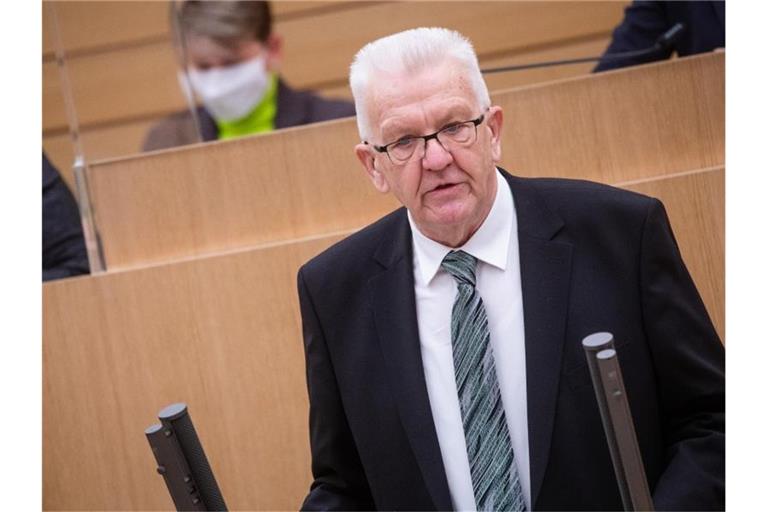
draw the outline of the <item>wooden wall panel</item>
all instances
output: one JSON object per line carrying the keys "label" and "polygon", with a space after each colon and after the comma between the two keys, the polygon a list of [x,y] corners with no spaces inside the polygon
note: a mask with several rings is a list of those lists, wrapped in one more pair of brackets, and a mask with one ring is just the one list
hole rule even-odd
{"label": "wooden wall panel", "polygon": [[[106,258],[112,268],[162,261],[278,240],[283,240],[358,227],[393,209],[397,204],[393,197],[377,194],[351,151],[356,131],[353,120],[349,119],[290,129],[243,139],[188,146],[186,150],[166,150],[149,155],[102,163],[91,168],[91,185],[97,222],[102,228]],[[346,146],[332,141],[351,141]]]}
{"label": "wooden wall panel", "polygon": [[[598,35],[605,37],[620,20],[624,2],[471,2],[387,2],[383,3],[361,3],[357,8],[308,11],[312,16],[292,17],[276,23],[276,31],[284,36],[286,52],[281,74],[295,87],[320,89],[343,86],[354,53],[372,39],[401,30],[424,25],[457,28],[471,38],[481,59],[493,58],[511,51],[531,50],[538,46]],[[69,59],[76,107],[82,124],[118,122],[127,117],[132,119],[159,116],[184,107],[184,101],[178,87],[172,47],[169,40],[160,38],[149,44],[118,46],[108,52],[89,53]],[[52,84],[44,88],[44,130],[62,130],[66,124],[63,107]],[[44,82],[55,78],[49,69],[44,69]],[[43,68],[55,66],[51,60]],[[376,19],[376,25],[367,21]]]}
{"label": "wooden wall panel", "polygon": [[[108,269],[123,268],[254,244],[352,228],[371,222],[397,205],[393,198],[375,193],[352,150],[358,139],[354,120],[347,119],[234,140],[194,146],[94,164],[90,176],[96,219],[101,233]],[[495,94],[493,99],[505,108],[501,166],[521,176],[564,176],[610,183],[639,179],[724,164],[724,126],[723,55],[712,54],[644,66]]]}
{"label": "wooden wall panel", "polygon": [[297,20],[283,24],[280,28],[285,38],[285,56],[284,75],[292,83],[313,86],[336,81],[338,85],[346,79],[348,68],[356,51],[372,40],[398,31],[421,26],[441,26],[458,30],[471,39],[479,57],[484,58],[495,53],[522,49],[588,35],[606,34],[620,22],[625,4],[621,2],[415,2],[372,5],[364,10],[346,11]]}
{"label": "wooden wall panel", "polygon": [[[480,63],[482,68],[492,68],[541,62],[601,55],[610,43],[610,38],[603,35],[531,51],[515,52],[499,57],[484,60]],[[487,86],[492,93],[510,88],[543,83],[590,74],[595,63],[574,64],[510,72],[494,73],[485,75]]]}
{"label": "wooden wall panel", "polygon": [[684,173],[663,179],[647,180],[631,183],[619,184],[621,187],[658,198],[664,203],[676,236],[681,253],[721,339],[725,341],[725,194],[725,172],[723,166],[706,170]]}
{"label": "wooden wall panel", "polygon": [[171,510],[172,504],[145,437],[143,429],[156,422],[159,408],[175,401],[187,401],[196,428],[230,510],[296,510],[310,484],[307,402],[300,323],[295,280],[298,266],[337,238],[323,239],[150,268],[132,272],[64,280],[43,285],[43,509],[48,510]]}
{"label": "wooden wall panel", "polygon": [[[111,158],[117,155],[127,155],[136,154],[152,122],[148,121],[139,121],[98,128],[87,129],[80,134],[84,153],[88,161]],[[74,176],[71,168],[74,156],[71,139],[68,133],[43,138],[43,147],[50,161],[55,165],[66,182],[74,191]]]}
{"label": "wooden wall panel", "polygon": [[[310,478],[306,390],[299,314],[295,288],[295,273],[301,263],[341,238],[335,235],[269,247],[257,248],[142,269],[50,282],[43,285],[43,509],[50,510],[171,510],[171,502],[143,434],[161,406],[177,401],[186,401],[230,510],[287,510],[297,508],[308,489]],[[659,197],[664,201],[682,253],[722,337],[724,328],[723,271],[723,168],[718,168],[622,185],[627,188]]]}
{"label": "wooden wall panel", "polygon": [[[561,42],[543,49],[538,49],[507,52],[503,55],[490,58],[480,58],[480,68],[491,68],[581,57],[598,56],[602,54],[611,40],[604,35],[573,41]],[[577,64],[499,73],[487,74],[485,78],[489,91],[493,92],[525,85],[539,84],[560,79],[588,75],[596,63],[583,63]],[[352,100],[351,91],[346,83],[342,85],[322,89],[323,93],[329,96]]]}
{"label": "wooden wall panel", "polygon": [[[174,52],[170,43],[160,43],[137,47],[130,47],[68,60],[67,65],[74,103],[80,125],[84,128],[146,119],[150,112],[168,112],[185,108],[186,103],[178,83]],[[54,61],[43,63],[43,130],[61,132],[67,125],[66,114],[61,96],[59,71]]]}
{"label": "wooden wall panel", "polygon": [[[157,119],[151,118],[137,121],[126,121],[105,126],[85,127],[82,135],[86,142],[84,150],[87,160],[92,161],[130,155],[139,152],[148,129]],[[605,36],[556,46],[545,50],[518,53],[481,61],[481,66],[492,67],[594,55],[600,55],[610,41]],[[580,64],[487,75],[487,83],[491,91],[588,74],[593,67],[592,63]],[[54,133],[43,137],[44,145],[51,161],[61,169],[70,166],[72,150],[66,133],[58,134]],[[44,87],[48,94],[43,96],[48,101],[54,100],[60,101],[58,74],[52,64],[44,66]],[[345,82],[345,85],[320,89],[320,93],[327,97],[341,98],[352,100],[351,92]],[[175,108],[184,109],[183,101],[179,93],[168,92],[162,95]],[[155,70],[161,75],[162,70]]]}
{"label": "wooden wall panel", "polygon": [[76,54],[85,50],[114,47],[134,44],[138,41],[155,40],[168,36],[168,2],[148,1],[52,1],[44,1],[43,20],[43,46],[44,58],[50,59],[56,47],[51,16],[51,5],[55,8],[63,49],[67,52]]}
{"label": "wooden wall panel", "polygon": [[286,1],[277,0],[271,2],[272,13],[274,18],[279,21],[289,17],[306,16],[310,16],[319,11],[324,10],[358,8],[353,2],[335,1],[309,0],[305,1],[296,1],[292,0]]}
{"label": "wooden wall panel", "polygon": [[511,171],[530,176],[577,176],[609,183],[720,165],[724,165],[725,117],[725,53],[711,53],[692,57],[609,72],[582,78],[567,79],[557,83],[519,88],[495,94],[495,99],[506,109],[502,160]]}
{"label": "wooden wall panel", "polygon": [[[75,105],[80,123],[86,127],[106,123],[114,124],[137,119],[145,119],[185,108],[186,104],[178,85],[175,55],[167,29],[167,4],[163,2],[139,2],[140,8],[134,7],[132,2],[56,2],[65,41],[72,40],[64,46],[83,51],[72,53],[67,60]],[[68,125],[60,88],[59,73],[54,60],[48,59],[43,65],[43,131],[61,131]],[[312,2],[296,2],[296,6],[278,9],[294,15],[289,24],[302,23],[301,18],[294,17],[301,12],[317,12],[322,5],[333,6],[334,2],[321,3],[312,10]],[[109,45],[106,50],[84,51],[97,44]],[[276,24],[278,31],[282,22]]]}
{"label": "wooden wall panel", "polygon": [[[106,50],[124,45],[133,45],[138,42],[155,41],[170,37],[168,31],[168,2],[155,1],[65,1],[58,0],[54,2],[46,1],[45,5],[55,4],[60,26],[63,48],[68,52],[76,54]],[[349,2],[323,1],[289,1],[271,0],[273,17],[278,21],[288,18],[295,18],[333,9],[352,8],[356,6]],[[55,48],[52,32],[49,6],[43,12],[43,46],[44,58],[51,58]]]}
{"label": "wooden wall panel", "polygon": [[[450,26],[464,31],[475,41],[482,65],[576,56],[603,52],[612,28],[620,19],[624,2],[472,2],[297,2],[275,2],[274,9],[277,31],[285,36],[287,46],[283,74],[294,87],[313,88],[330,97],[351,97],[346,85],[347,68],[354,52],[372,37],[421,24]],[[86,161],[127,155],[139,151],[143,137],[132,128],[138,123],[149,123],[186,106],[177,84],[174,58],[167,29],[167,5],[162,2],[77,2],[55,2],[67,54],[73,93],[81,130],[92,134],[98,131],[118,137],[128,135],[131,140],[112,140],[103,135],[96,136],[85,152]],[[57,70],[53,59],[48,3],[44,13],[43,113],[44,145],[64,150],[61,143],[67,124]],[[588,65],[551,68],[494,76],[488,81],[492,89],[583,74],[592,68]],[[70,150],[59,153],[53,150],[49,156],[59,168],[68,167]],[[370,19],[378,20],[375,36],[371,31]],[[606,43],[595,44],[596,38]]]}

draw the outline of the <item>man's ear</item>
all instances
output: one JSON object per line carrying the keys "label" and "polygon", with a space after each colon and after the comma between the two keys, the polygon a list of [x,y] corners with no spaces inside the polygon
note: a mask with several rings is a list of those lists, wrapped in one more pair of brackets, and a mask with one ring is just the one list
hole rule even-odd
{"label": "man's ear", "polygon": [[268,71],[277,73],[279,71],[283,56],[283,37],[273,32],[268,37],[264,44],[266,51],[266,67]]}
{"label": "man's ear", "polygon": [[494,163],[498,163],[501,159],[501,135],[503,123],[503,111],[501,107],[497,106],[491,106],[487,115],[487,124],[491,132],[491,152]]}
{"label": "man's ear", "polygon": [[375,155],[373,155],[371,147],[363,143],[361,143],[355,146],[355,154],[362,164],[365,170],[372,182],[374,186],[379,192],[384,193],[389,192],[390,188],[389,184],[385,176],[380,170],[376,168],[376,162]]}

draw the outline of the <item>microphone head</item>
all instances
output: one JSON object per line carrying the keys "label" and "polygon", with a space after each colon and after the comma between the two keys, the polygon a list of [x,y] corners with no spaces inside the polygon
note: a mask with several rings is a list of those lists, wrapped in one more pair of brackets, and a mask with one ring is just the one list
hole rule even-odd
{"label": "microphone head", "polygon": [[582,344],[585,349],[594,352],[598,352],[604,349],[613,347],[614,339],[613,334],[609,332],[596,332],[582,339]]}
{"label": "microphone head", "polygon": [[179,402],[167,406],[161,410],[158,414],[159,420],[171,421],[175,420],[187,414],[187,407],[185,403]]}
{"label": "microphone head", "polygon": [[662,48],[668,48],[674,44],[680,37],[685,30],[685,24],[679,22],[674,25],[668,30],[657,40],[656,45]]}

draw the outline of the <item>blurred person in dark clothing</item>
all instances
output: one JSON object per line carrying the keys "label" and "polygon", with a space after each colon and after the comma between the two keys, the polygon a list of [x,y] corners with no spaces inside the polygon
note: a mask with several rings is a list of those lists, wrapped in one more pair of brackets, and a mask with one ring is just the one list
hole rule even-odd
{"label": "blurred person in dark clothing", "polygon": [[[623,21],[613,32],[612,41],[604,53],[602,58],[593,71],[598,72],[668,59],[675,53],[679,56],[684,56],[708,52],[725,47],[725,1],[641,1],[635,0],[626,8]],[[673,27],[677,23],[682,23],[685,29],[671,45],[652,53],[636,57],[612,59],[605,56],[611,54],[641,50],[652,47],[660,36]]]}
{"label": "blurred person in dark clothing", "polygon": [[90,273],[78,206],[74,197],[57,170],[43,152],[42,159],[42,182],[43,186],[42,213],[43,220],[42,253],[43,281]]}

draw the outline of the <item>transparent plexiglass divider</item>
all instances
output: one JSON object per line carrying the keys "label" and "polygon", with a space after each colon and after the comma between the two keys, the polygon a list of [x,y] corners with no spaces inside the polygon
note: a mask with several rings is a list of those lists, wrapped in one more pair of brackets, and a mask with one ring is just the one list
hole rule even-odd
{"label": "transparent plexiglass divider", "polygon": [[77,115],[67,65],[66,55],[63,47],[56,2],[45,2],[52,38],[54,45],[55,58],[58,71],[66,118],[74,156],[72,167],[75,178],[75,185],[81,220],[91,274],[97,274],[106,271],[105,261],[98,231],[93,214],[90,190],[88,184],[88,169],[84,154]]}

